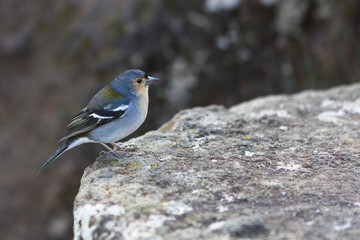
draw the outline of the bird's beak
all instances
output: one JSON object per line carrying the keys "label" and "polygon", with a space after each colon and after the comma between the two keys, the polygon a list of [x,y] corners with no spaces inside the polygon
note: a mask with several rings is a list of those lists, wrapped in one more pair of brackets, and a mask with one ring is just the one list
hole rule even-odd
{"label": "bird's beak", "polygon": [[145,85],[147,85],[147,86],[155,82],[158,82],[160,80],[158,78],[152,77],[149,76],[146,80]]}

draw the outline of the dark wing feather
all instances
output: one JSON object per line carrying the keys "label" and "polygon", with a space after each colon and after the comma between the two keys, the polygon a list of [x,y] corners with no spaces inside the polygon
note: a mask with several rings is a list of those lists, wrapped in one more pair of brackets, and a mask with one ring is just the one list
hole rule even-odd
{"label": "dark wing feather", "polygon": [[85,133],[90,131],[100,126],[110,122],[119,118],[124,115],[126,110],[110,111],[102,109],[88,110],[90,109],[85,108],[78,114],[72,119],[67,127],[67,132],[61,141],[71,137]]}
{"label": "dark wing feather", "polygon": [[129,98],[128,98],[114,90],[110,86],[106,86],[97,93],[90,101],[86,108],[85,108],[75,116],[72,119],[67,127],[67,132],[61,141],[69,138],[75,136],[83,134],[92,130],[100,126],[110,122],[123,116],[128,106],[129,102]]}

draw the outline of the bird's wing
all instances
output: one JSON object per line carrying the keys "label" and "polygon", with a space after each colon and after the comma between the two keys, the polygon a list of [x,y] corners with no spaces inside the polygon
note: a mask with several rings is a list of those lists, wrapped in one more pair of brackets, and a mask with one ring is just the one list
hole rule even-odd
{"label": "bird's wing", "polygon": [[80,135],[90,131],[100,126],[110,122],[123,116],[128,108],[129,106],[129,100],[125,97],[116,92],[109,87],[105,87],[105,88],[98,92],[89,103],[87,107],[73,117],[67,127],[67,132],[61,141],[77,135]]}

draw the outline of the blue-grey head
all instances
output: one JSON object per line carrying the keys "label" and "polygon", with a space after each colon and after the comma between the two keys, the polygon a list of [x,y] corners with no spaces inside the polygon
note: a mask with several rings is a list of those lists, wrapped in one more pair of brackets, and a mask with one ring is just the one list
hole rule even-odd
{"label": "blue-grey head", "polygon": [[125,71],[119,75],[111,82],[110,87],[116,91],[124,95],[132,94],[136,95],[147,94],[148,88],[149,85],[155,82],[159,81],[159,79],[157,78],[148,76],[146,73],[140,70],[136,69],[130,69],[132,70],[127,70]]}

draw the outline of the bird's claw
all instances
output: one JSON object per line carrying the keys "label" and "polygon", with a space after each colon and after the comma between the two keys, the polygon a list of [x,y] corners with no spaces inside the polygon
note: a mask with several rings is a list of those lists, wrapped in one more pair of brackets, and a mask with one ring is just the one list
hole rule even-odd
{"label": "bird's claw", "polygon": [[114,148],[112,149],[115,151],[121,151],[130,152],[134,152],[139,150],[138,148],[134,147],[126,148],[128,147],[122,147],[115,143],[111,143],[111,144]]}
{"label": "bird's claw", "polygon": [[[111,146],[112,144],[114,148],[113,149],[107,146],[106,144],[102,143],[102,145],[108,150],[107,152],[105,151],[100,152],[100,154],[111,154],[116,157],[119,158],[127,157],[133,155],[126,152],[131,152],[138,150],[137,148],[123,148],[118,145],[115,143],[111,143]],[[126,153],[118,153],[121,151],[125,152]]]}
{"label": "bird's claw", "polygon": [[115,151],[109,153],[113,154],[115,157],[121,158],[126,157],[132,156],[130,155],[132,154],[124,153],[119,153]]}

